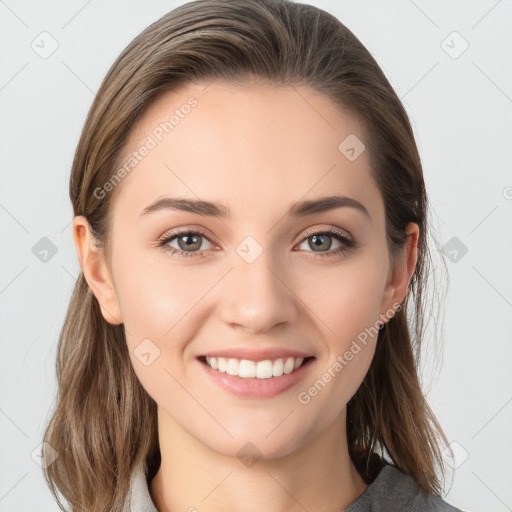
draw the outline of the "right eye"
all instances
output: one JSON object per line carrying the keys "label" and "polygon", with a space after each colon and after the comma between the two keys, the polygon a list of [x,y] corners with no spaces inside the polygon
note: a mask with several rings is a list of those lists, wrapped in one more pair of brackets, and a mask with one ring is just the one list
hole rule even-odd
{"label": "right eye", "polygon": [[[158,240],[158,246],[178,257],[205,256],[204,252],[210,248],[199,250],[203,244],[202,238],[208,241],[208,243],[212,244],[209,238],[201,232],[189,230],[180,230],[182,231],[171,233],[167,233]],[[176,246],[168,245],[174,242],[178,245]]]}

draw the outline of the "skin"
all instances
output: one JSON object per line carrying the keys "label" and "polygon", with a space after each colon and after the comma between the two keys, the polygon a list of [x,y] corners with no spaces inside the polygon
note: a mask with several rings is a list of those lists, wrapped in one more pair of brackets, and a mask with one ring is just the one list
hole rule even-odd
{"label": "skin", "polygon": [[[370,336],[366,345],[307,405],[299,403],[297,394],[309,388],[348,349],[355,338],[403,301],[417,259],[418,225],[407,225],[408,241],[392,267],[386,244],[383,200],[370,172],[367,150],[351,162],[337,148],[350,133],[363,139],[361,127],[326,98],[307,87],[288,87],[264,85],[229,86],[215,82],[208,85],[190,85],[159,98],[146,112],[128,139],[126,155],[140,148],[148,134],[193,95],[199,103],[123,180],[113,202],[109,260],[93,246],[87,219],[78,215],[73,221],[73,233],[79,260],[87,281],[99,301],[105,320],[113,324],[124,323],[131,362],[142,385],[157,404],[162,465],[150,485],[151,497],[160,512],[197,509],[203,511],[336,511],[352,503],[367,487],[349,458],[346,435],[346,403],[359,387],[369,367],[375,350],[376,336]],[[274,397],[258,400],[237,397],[213,384],[198,368],[197,355],[234,346],[295,348],[316,356],[303,382]],[[142,209],[164,195],[218,202],[231,209],[231,219],[222,219],[168,209],[140,217]],[[178,258],[157,245],[158,238],[180,227],[201,228],[208,238],[201,239],[205,257]],[[287,209],[298,200],[315,199],[336,194],[348,196],[362,202],[371,217],[346,206],[301,218],[287,217]],[[320,257],[304,233],[309,227],[318,231],[332,226],[341,229],[356,241],[358,246],[338,255]],[[236,247],[250,234],[264,252],[250,265],[237,254]],[[147,367],[134,354],[134,349],[148,337],[160,350],[160,355]],[[236,454],[248,441],[258,448],[262,458],[248,468]],[[341,246],[335,238],[330,238],[332,246],[320,250],[327,254]],[[180,249],[177,237],[169,244]]]}

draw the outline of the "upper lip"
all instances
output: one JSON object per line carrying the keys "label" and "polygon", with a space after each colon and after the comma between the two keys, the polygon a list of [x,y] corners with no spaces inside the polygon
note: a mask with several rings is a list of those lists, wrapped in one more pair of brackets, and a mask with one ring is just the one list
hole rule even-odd
{"label": "upper lip", "polygon": [[217,350],[202,354],[205,357],[220,357],[227,358],[244,359],[253,361],[274,360],[280,358],[285,358],[292,357],[297,358],[301,357],[304,358],[311,357],[311,354],[310,354],[296,350],[287,349],[275,347],[276,348],[260,349],[252,349],[242,347],[238,348],[229,348],[221,350]]}

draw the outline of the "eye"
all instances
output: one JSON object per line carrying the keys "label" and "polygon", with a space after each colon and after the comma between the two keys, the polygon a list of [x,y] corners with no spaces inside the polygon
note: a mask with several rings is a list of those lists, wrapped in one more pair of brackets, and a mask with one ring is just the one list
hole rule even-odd
{"label": "eye", "polygon": [[[177,232],[166,234],[157,241],[158,246],[179,258],[184,257],[200,257],[205,256],[205,252],[213,247],[211,240],[203,232],[184,229]],[[329,228],[321,230],[307,230],[303,239],[298,248],[307,243],[309,247],[314,250],[305,252],[316,252],[315,256],[335,256],[346,252],[352,248],[356,247],[356,243],[343,232],[335,228]],[[339,246],[330,251],[327,251],[332,248],[332,239],[335,239]],[[210,246],[202,247],[205,239]]]}
{"label": "eye", "polygon": [[[314,256],[335,256],[346,252],[356,246],[355,242],[340,230],[333,228],[329,228],[322,230],[310,230],[306,231],[306,238],[304,238],[299,247],[306,243],[313,250],[308,252],[318,253]],[[323,252],[323,250],[331,249],[333,237],[338,242],[339,246],[335,247],[333,251]]]}
{"label": "eye", "polygon": [[[206,235],[201,232],[188,230],[184,230],[171,234],[167,234],[158,240],[158,246],[178,257],[200,256],[204,256],[204,252],[212,247],[207,247],[199,250],[203,244],[203,240],[206,240],[212,246],[212,243]],[[172,243],[176,244],[175,246],[169,245]]]}

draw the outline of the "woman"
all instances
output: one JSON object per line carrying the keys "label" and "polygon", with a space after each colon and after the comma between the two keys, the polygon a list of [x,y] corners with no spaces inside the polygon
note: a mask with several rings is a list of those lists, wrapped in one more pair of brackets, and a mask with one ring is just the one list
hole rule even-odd
{"label": "woman", "polygon": [[[58,372],[59,398],[44,439],[60,456],[44,471],[56,500],[58,490],[75,511],[284,510],[334,511],[407,510],[457,510],[442,500],[437,469],[443,469],[441,452],[447,441],[421,390],[416,367],[422,333],[424,285],[428,271],[427,200],[420,159],[406,112],[380,68],[358,39],[334,17],[315,7],[284,1],[198,0],[175,9],[147,28],[124,50],[105,77],[89,113],[75,156],[69,188],[74,211],[73,234],[81,269],[59,341]],[[410,332],[407,304],[415,314],[414,332]]]}

